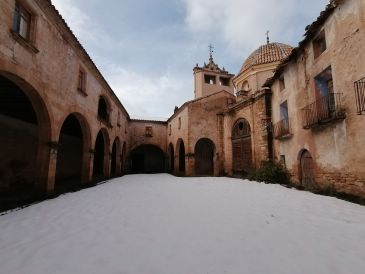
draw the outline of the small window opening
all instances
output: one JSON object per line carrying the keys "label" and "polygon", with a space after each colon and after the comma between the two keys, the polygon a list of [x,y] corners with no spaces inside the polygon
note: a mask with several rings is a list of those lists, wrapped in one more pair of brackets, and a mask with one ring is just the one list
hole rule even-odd
{"label": "small window opening", "polygon": [[334,93],[333,81],[332,76],[332,72],[331,67],[329,67],[323,71],[318,75],[315,78],[316,87],[317,95],[318,93],[320,97],[324,97]]}
{"label": "small window opening", "polygon": [[280,155],[280,164],[284,167],[286,167],[286,162],[285,155]]}
{"label": "small window opening", "polygon": [[171,136],[172,128],[170,123],[169,128],[169,136]]}
{"label": "small window opening", "polygon": [[205,83],[208,84],[212,84],[210,85],[216,84],[216,77],[211,75],[204,75]]}
{"label": "small window opening", "polygon": [[153,137],[152,128],[152,126],[146,126],[145,131],[145,136],[148,137]]}
{"label": "small window opening", "polygon": [[181,117],[179,117],[178,120],[178,129],[181,129]]}
{"label": "small window opening", "polygon": [[20,36],[26,40],[30,40],[30,31],[31,19],[31,15],[28,11],[18,4],[15,5],[14,18],[13,27],[13,31],[20,35]]}
{"label": "small window opening", "polygon": [[117,124],[118,127],[121,127],[120,118],[120,113],[118,110]]}
{"label": "small window opening", "polygon": [[86,92],[85,91],[86,75],[84,71],[83,70],[79,70],[78,85],[78,90],[82,92]]}
{"label": "small window opening", "polygon": [[107,104],[104,98],[102,97],[99,98],[98,109],[98,117],[103,120],[107,122],[109,122],[109,114]]}
{"label": "small window opening", "polygon": [[280,91],[284,90],[285,88],[285,81],[283,73],[279,78],[279,85]]}
{"label": "small window opening", "polygon": [[327,48],[325,35],[325,31],[323,29],[318,36],[313,40],[313,46],[314,58],[316,58],[320,56]]}

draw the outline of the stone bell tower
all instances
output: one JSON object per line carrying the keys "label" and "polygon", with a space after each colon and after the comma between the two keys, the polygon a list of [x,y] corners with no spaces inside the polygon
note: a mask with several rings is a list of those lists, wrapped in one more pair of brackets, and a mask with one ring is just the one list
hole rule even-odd
{"label": "stone bell tower", "polygon": [[207,96],[220,91],[224,90],[229,92],[233,94],[234,90],[232,79],[234,75],[226,71],[224,67],[222,69],[214,62],[213,57],[213,46],[209,45],[210,55],[208,64],[204,63],[204,67],[199,67],[198,63],[193,69],[194,77],[194,87],[195,99]]}

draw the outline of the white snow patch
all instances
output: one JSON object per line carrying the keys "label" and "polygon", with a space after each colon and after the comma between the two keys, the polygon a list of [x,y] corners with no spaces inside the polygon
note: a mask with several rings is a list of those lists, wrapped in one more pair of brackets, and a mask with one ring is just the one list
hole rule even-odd
{"label": "white snow patch", "polygon": [[60,273],[97,274],[119,273],[148,274],[264,273],[347,273],[362,273],[365,268],[365,207],[332,198],[285,188],[278,185],[267,185],[235,179],[223,178],[177,178],[167,174],[126,176],[95,187],[75,193],[64,195],[0,217],[0,273],[31,274],[56,274]]}

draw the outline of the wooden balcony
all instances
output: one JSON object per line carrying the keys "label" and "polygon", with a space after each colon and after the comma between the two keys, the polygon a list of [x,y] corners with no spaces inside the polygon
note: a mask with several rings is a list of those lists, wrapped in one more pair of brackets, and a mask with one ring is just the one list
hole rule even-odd
{"label": "wooden balcony", "polygon": [[316,101],[308,105],[302,109],[302,120],[304,129],[309,129],[317,126],[322,125],[336,121],[345,118],[345,114],[344,110],[342,106],[341,99],[342,93],[331,93],[328,95],[322,97]]}
{"label": "wooden balcony", "polygon": [[277,139],[283,139],[288,138],[292,136],[292,132],[291,128],[290,121],[289,119],[284,119],[280,121],[276,123],[275,123],[273,128],[274,130],[274,138]]}

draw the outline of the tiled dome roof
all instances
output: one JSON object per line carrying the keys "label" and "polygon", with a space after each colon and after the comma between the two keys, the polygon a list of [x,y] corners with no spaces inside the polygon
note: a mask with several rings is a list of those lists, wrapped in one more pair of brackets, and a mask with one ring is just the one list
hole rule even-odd
{"label": "tiled dome roof", "polygon": [[284,60],[291,52],[293,48],[290,46],[285,44],[279,43],[269,43],[261,46],[250,55],[246,60],[241,68],[240,73],[241,73],[245,71],[253,66],[263,64]]}

